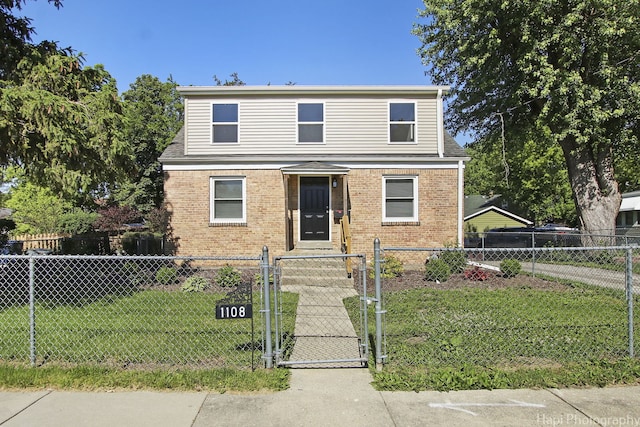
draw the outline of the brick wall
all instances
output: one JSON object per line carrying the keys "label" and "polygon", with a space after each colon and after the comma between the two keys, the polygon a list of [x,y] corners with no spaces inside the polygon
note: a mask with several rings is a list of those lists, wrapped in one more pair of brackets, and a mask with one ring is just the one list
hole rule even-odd
{"label": "brick wall", "polygon": [[[177,254],[199,256],[260,256],[263,246],[267,245],[270,249],[284,251],[285,244],[284,199],[284,187],[282,175],[279,170],[235,170],[211,171],[170,171],[165,173],[165,199],[170,215],[170,237],[175,242]],[[246,210],[246,224],[220,225],[210,224],[210,176],[246,176],[247,205]]]}
{"label": "brick wall", "polygon": [[[349,192],[351,208],[351,228],[354,253],[366,253],[368,259],[372,259],[374,238],[379,237],[382,247],[439,247],[446,244],[455,245],[457,241],[457,197],[458,193],[457,180],[457,169],[376,169],[362,170],[356,169],[349,172]],[[398,224],[382,224],[382,175],[418,175],[418,198],[419,204],[418,223]]]}
{"label": "brick wall", "polygon": [[[291,176],[288,183],[289,203],[285,211],[285,181],[280,170],[231,170],[227,171],[170,171],[165,174],[165,187],[167,206],[171,214],[172,238],[176,240],[178,254],[199,256],[215,255],[258,256],[264,244],[269,247],[271,255],[282,255],[286,250],[286,233],[289,232],[294,246],[298,239],[298,176]],[[354,169],[349,172],[348,177],[353,253],[366,253],[368,259],[372,259],[374,238],[379,237],[383,246],[438,247],[447,244],[455,244],[457,240],[457,169]],[[245,176],[247,193],[247,223],[240,226],[236,225],[216,226],[209,224],[210,196],[210,176]],[[382,175],[418,175],[419,222],[408,224],[382,224]],[[338,188],[331,188],[332,206],[335,210],[343,208],[342,179],[338,179]],[[331,215],[333,248],[340,249],[339,227]]]}

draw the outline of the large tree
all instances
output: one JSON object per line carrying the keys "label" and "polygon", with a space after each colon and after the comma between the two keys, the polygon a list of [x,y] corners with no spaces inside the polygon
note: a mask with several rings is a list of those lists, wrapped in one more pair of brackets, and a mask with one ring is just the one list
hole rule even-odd
{"label": "large tree", "polygon": [[[123,124],[122,107],[115,81],[102,66],[84,67],[82,56],[69,49],[59,49],[54,42],[31,43],[32,27],[28,18],[14,16],[24,2],[19,0],[0,1],[0,35],[2,39],[0,61],[0,167],[17,166],[23,168],[29,180],[47,186],[56,192],[81,201],[90,200],[130,167],[129,146],[119,134]],[[61,1],[49,1],[60,7]]]}
{"label": "large tree", "polygon": [[501,139],[481,139],[470,144],[465,148],[472,160],[465,166],[465,194],[501,194],[504,201],[509,202],[509,210],[532,220],[537,224],[550,221],[576,225],[576,214],[563,157],[562,150],[542,134],[523,136],[520,140],[511,142],[512,146],[510,151],[503,150]]}
{"label": "large tree", "polygon": [[421,12],[422,22],[413,27],[423,44],[419,52],[434,82],[453,85],[453,98],[449,104],[448,119],[453,131],[467,130],[482,136],[495,136],[504,132],[507,147],[523,133],[549,132],[549,138],[562,149],[580,224],[586,233],[613,233],[621,198],[614,172],[615,153],[619,150],[639,150],[637,118],[640,113],[640,1],[622,0],[424,0],[425,9]]}
{"label": "large tree", "polygon": [[113,194],[113,200],[123,205],[134,207],[141,212],[148,213],[153,209],[161,207],[163,199],[163,175],[158,158],[163,151],[183,125],[183,106],[181,98],[177,91],[177,85],[171,78],[163,83],[156,77],[149,75],[142,75],[137,78],[135,82],[131,84],[129,90],[123,93],[125,115],[127,119],[124,132],[126,139],[131,145],[135,159],[136,167],[132,170],[127,179],[121,180]]}

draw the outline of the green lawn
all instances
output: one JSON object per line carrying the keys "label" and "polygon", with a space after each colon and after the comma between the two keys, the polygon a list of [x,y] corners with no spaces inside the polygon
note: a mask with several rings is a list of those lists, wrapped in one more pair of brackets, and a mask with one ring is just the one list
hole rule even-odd
{"label": "green lawn", "polygon": [[[70,304],[36,304],[36,348],[37,364],[49,368],[100,364],[116,373],[121,369],[145,371],[147,376],[152,372],[174,372],[177,366],[190,370],[188,376],[203,376],[199,372],[209,372],[250,371],[264,366],[261,349],[263,329],[259,295],[254,295],[252,326],[252,319],[216,320],[215,315],[216,303],[224,297],[224,293],[185,293],[177,291],[147,290],[120,297],[105,296],[97,300]],[[4,368],[18,369],[29,363],[29,308],[23,304],[0,309],[0,360],[12,364]],[[282,305],[283,311],[290,314],[282,318],[291,320],[282,326],[284,331],[292,331],[298,295],[284,293]],[[283,374],[269,374],[281,379]],[[40,366],[40,374],[45,375]],[[236,374],[244,376],[248,372]]]}
{"label": "green lawn", "polygon": [[[382,389],[439,389],[550,386],[612,383],[635,381],[640,377],[640,360],[628,358],[627,303],[622,292],[583,286],[568,286],[563,290],[542,290],[514,288],[493,290],[468,288],[445,290],[418,288],[384,294],[387,358],[383,371],[375,373],[376,385]],[[635,312],[635,342],[637,351],[640,337],[640,314]],[[357,299],[347,301],[351,315],[357,315]],[[375,319],[372,311],[368,319]]]}

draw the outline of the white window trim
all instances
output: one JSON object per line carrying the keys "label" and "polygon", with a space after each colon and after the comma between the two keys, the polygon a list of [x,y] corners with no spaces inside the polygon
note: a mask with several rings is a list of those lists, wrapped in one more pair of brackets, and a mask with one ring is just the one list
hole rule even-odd
{"label": "white window trim", "polygon": [[[210,215],[209,222],[213,224],[230,223],[237,224],[246,223],[246,209],[247,205],[246,184],[246,176],[210,176]],[[214,217],[215,209],[215,196],[214,192],[215,188],[215,182],[220,181],[231,181],[231,180],[235,181],[240,180],[242,183],[242,218],[223,218],[217,219]]]}
{"label": "white window trim", "polygon": [[[391,175],[382,177],[382,218],[383,222],[415,222],[419,221],[418,208],[419,204],[418,195],[418,176],[412,175]],[[386,203],[387,199],[386,194],[386,181],[392,179],[411,179],[413,183],[413,213],[412,217],[387,217],[386,212]]]}
{"label": "white window trim", "polygon": [[[221,101],[211,102],[209,110],[210,124],[210,144],[218,146],[219,145],[235,145],[239,144],[240,140],[240,112],[241,108],[239,102],[235,100],[227,100]],[[238,115],[236,122],[213,122],[213,105],[225,105],[227,104],[233,104],[237,105]],[[214,133],[213,129],[216,123],[220,125],[235,125],[236,127],[237,140],[234,142],[214,142]]]}
{"label": "white window trim", "polygon": [[[326,105],[324,101],[312,100],[300,100],[296,102],[296,144],[301,145],[322,145],[326,144]],[[299,111],[298,106],[301,104],[322,104],[323,121],[319,122],[299,122],[298,111]],[[319,124],[322,125],[322,142],[300,142],[299,127],[300,124],[315,125]]]}
{"label": "white window trim", "polygon": [[[395,99],[393,100],[389,100],[387,107],[387,138],[388,144],[397,145],[414,145],[418,143],[418,109],[417,100],[413,99]],[[414,106],[414,121],[410,122],[397,122],[391,121],[391,104],[396,104],[399,103],[412,103]],[[391,141],[391,124],[413,124],[413,141]]]}

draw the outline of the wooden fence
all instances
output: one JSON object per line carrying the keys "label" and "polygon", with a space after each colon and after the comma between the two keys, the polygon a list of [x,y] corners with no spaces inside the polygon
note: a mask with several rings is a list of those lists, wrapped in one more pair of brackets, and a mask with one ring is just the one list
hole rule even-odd
{"label": "wooden fence", "polygon": [[22,241],[22,251],[25,253],[30,250],[41,249],[51,250],[55,253],[59,253],[62,249],[61,247],[63,239],[70,236],[68,235],[50,233],[48,234],[27,234],[12,236],[11,240]]}

